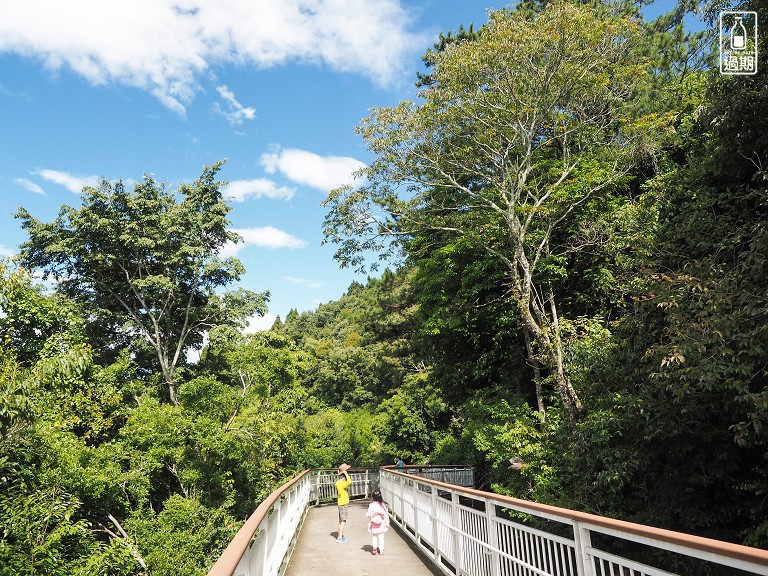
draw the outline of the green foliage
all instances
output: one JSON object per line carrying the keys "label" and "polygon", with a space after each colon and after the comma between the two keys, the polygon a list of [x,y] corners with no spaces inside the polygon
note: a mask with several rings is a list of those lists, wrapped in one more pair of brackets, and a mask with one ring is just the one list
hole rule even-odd
{"label": "green foliage", "polygon": [[126,524],[126,528],[135,535],[139,542],[150,574],[159,576],[196,575],[205,575],[224,545],[235,535],[237,526],[233,518],[224,509],[209,509],[195,499],[174,495],[164,502],[162,511],[156,514],[148,510],[135,514]]}
{"label": "green foliage", "polygon": [[221,183],[214,179],[222,163],[205,168],[196,182],[180,185],[178,193],[183,199],[177,202],[176,193],[147,176],[129,192],[121,182],[102,181],[99,188],[84,188],[82,208],[62,207],[54,223],[42,223],[21,207],[17,214],[30,239],[21,245],[21,260],[28,268],[38,268],[60,280],[59,290],[81,304],[98,320],[90,322],[97,333],[120,339],[136,333],[153,349],[172,402],[176,401],[175,371],[186,350],[202,343],[203,333],[222,322],[239,325],[251,314],[265,312],[268,293],[258,294],[241,289],[220,295],[217,290],[239,279],[244,270],[240,262],[232,258],[221,260],[217,255],[224,243],[237,241],[239,237],[227,230],[229,209],[220,192]]}
{"label": "green foliage", "polygon": [[[525,363],[519,335],[520,327],[516,314],[508,309],[506,298],[506,282],[503,268],[498,261],[475,247],[464,238],[442,246],[434,247],[422,258],[413,257],[418,263],[413,279],[415,298],[419,305],[416,314],[418,322],[418,347],[431,362],[430,378],[452,404],[461,404],[472,391],[479,388],[499,386],[531,395],[529,370]],[[435,239],[429,234],[414,240],[411,249],[416,255],[427,242],[435,243]]]}
{"label": "green foliage", "polygon": [[742,83],[714,74],[689,76],[678,86],[679,104],[676,135],[664,164],[665,173],[647,183],[655,198],[655,223],[635,263],[634,276],[626,278],[633,303],[616,322],[605,344],[587,354],[591,362],[582,364],[593,413],[575,428],[565,427],[558,443],[568,446],[557,459],[561,481],[567,493],[589,511],[758,546],[765,546],[766,364],[764,318],[766,309],[764,264],[766,219],[765,182],[759,162],[749,160],[768,155],[764,133],[766,96],[755,87],[765,85],[765,72]]}
{"label": "green foliage", "polygon": [[[522,397],[509,395],[501,389],[489,388],[472,394],[457,411],[453,417],[448,434],[441,439],[434,453],[434,462],[469,462],[476,468],[476,476],[481,484],[492,488],[494,492],[532,500],[545,501],[556,491],[556,475],[549,432],[557,429],[558,418],[556,411],[552,412],[549,422],[550,429],[542,431],[538,415]],[[524,466],[520,469],[514,469],[509,462],[514,458],[519,458]]]}
{"label": "green foliage", "polygon": [[76,519],[81,504],[70,495],[55,488],[51,488],[30,493],[15,490],[0,493],[0,525],[2,529],[2,538],[0,542],[0,574],[30,576],[39,574],[67,576],[81,573],[87,562],[89,555],[99,550],[100,546],[84,519]]}
{"label": "green foliage", "polygon": [[50,351],[55,350],[60,342],[65,345],[70,341],[83,340],[85,322],[72,303],[63,298],[49,297],[43,294],[42,288],[33,285],[31,275],[25,269],[14,266],[7,262],[0,261],[0,342],[7,353],[12,353],[16,360],[24,366],[29,366],[36,361],[46,347]]}
{"label": "green foliage", "polygon": [[448,416],[448,407],[443,398],[440,390],[429,382],[427,372],[406,375],[402,386],[388,398],[380,403],[380,408],[386,416],[382,431],[382,437],[386,443],[386,452],[391,455],[399,454],[414,462],[422,460],[423,456],[430,453]]}
{"label": "green foliage", "polygon": [[[229,327],[218,327],[210,333],[210,343],[203,352],[197,371],[203,373],[216,373],[216,378],[211,377],[198,383],[216,388],[216,395],[225,394],[232,397],[231,389],[237,389],[236,399],[232,400],[228,416],[233,418],[243,405],[256,404],[266,411],[275,410],[288,412],[299,411],[305,401],[307,390],[302,380],[308,367],[308,358],[282,330],[243,335]],[[225,389],[213,383],[215,379],[220,379],[228,385]],[[201,401],[205,401],[207,394],[200,394]],[[199,410],[207,409],[204,404]]]}
{"label": "green foliage", "polygon": [[108,372],[93,365],[89,347],[79,344],[67,349],[61,349],[56,356],[41,358],[34,367],[32,374],[39,387],[39,406],[48,414],[54,415],[70,430],[87,443],[93,445],[113,438],[126,416],[125,397],[116,382],[110,380]]}
{"label": "green foliage", "polygon": [[[369,252],[378,252],[382,259],[405,254],[418,257],[459,240],[494,260],[503,276],[505,313],[516,316],[527,347],[527,358],[549,374],[568,417],[577,418],[585,409],[563,363],[560,298],[555,293],[569,277],[572,254],[588,251],[601,227],[621,205],[632,167],[652,156],[665,117],[636,105],[637,95],[647,90],[650,68],[637,50],[641,29],[635,20],[601,7],[555,2],[538,11],[491,11],[488,25],[461,41],[446,41],[426,58],[433,69],[420,103],[403,102],[394,107],[377,109],[357,128],[376,159],[361,172],[367,179],[359,188],[343,187],[331,192],[324,205],[330,209],[325,221],[326,241],[339,245],[335,256],[343,266],[366,267]],[[610,281],[610,272],[604,266],[593,281],[604,286]],[[535,390],[542,415],[545,404],[537,382]],[[589,268],[598,268],[601,258],[589,263]]]}
{"label": "green foliage", "polygon": [[[600,181],[600,190],[622,173],[610,170],[611,153],[628,153],[634,132],[618,110],[629,95],[623,89],[642,75],[642,63],[627,61],[626,43],[614,42],[616,37],[636,38],[632,23],[621,19],[598,19],[592,9],[555,3],[532,23],[520,14],[501,11],[491,13],[491,21],[473,42],[458,42],[435,54],[434,84],[422,93],[424,104],[404,102],[394,108],[377,109],[358,129],[377,158],[365,172],[369,182],[356,190],[341,188],[331,193],[327,202],[326,240],[341,244],[336,257],[345,265],[360,266],[366,263],[361,251],[385,249],[387,239],[405,237],[423,230],[462,235],[502,258],[501,250],[487,233],[490,226],[505,225],[500,241],[516,241],[516,233],[530,229],[535,236],[563,218]],[[606,117],[590,115],[604,106],[622,136],[620,140],[598,132]],[[407,190],[407,198],[399,198],[395,192],[397,185]],[[397,239],[384,254],[403,245]],[[536,238],[525,250],[535,250]]]}
{"label": "green foliage", "polygon": [[358,405],[370,405],[374,399],[373,392],[379,388],[374,379],[376,374],[370,371],[376,360],[370,351],[356,347],[354,348],[333,348],[323,355],[313,370],[309,371],[308,378],[313,385],[313,390],[315,394],[325,399],[329,404],[349,408]]}
{"label": "green foliage", "polygon": [[180,406],[186,411],[200,416],[204,415],[220,422],[226,422],[235,411],[239,402],[237,390],[225,384],[212,376],[200,376],[186,382],[179,388],[179,398]]}
{"label": "green foliage", "polygon": [[[470,24],[468,29],[465,29],[463,25],[460,25],[458,32],[454,34],[450,31],[446,34],[440,33],[438,42],[434,44],[432,49],[428,49],[426,53],[421,57],[427,69],[434,67],[436,60],[436,55],[444,51],[451,45],[465,42],[477,40],[480,35],[474,29],[473,24]],[[424,87],[435,83],[436,79],[431,74],[418,72],[417,73],[416,87]]]}
{"label": "green foliage", "polygon": [[412,276],[407,270],[396,274],[386,270],[380,279],[369,279],[365,286],[354,282],[339,301],[321,305],[315,312],[289,314],[279,332],[290,337],[304,353],[302,378],[314,400],[313,405],[321,404],[350,409],[364,405],[371,409],[392,390],[400,386],[405,372],[421,365],[412,344],[415,333],[415,315],[417,307],[412,294]]}
{"label": "green foliage", "polygon": [[31,404],[29,396],[29,385],[18,375],[19,367],[10,359],[3,358],[0,367],[0,438],[5,438],[13,434],[15,426],[26,419],[31,415]]}
{"label": "green foliage", "polygon": [[92,520],[98,520],[110,513],[120,514],[127,510],[127,503],[120,485],[115,480],[122,478],[121,470],[111,446],[91,447],[87,446],[75,435],[63,429],[62,422],[43,422],[36,423],[33,431],[32,448],[40,455],[38,460],[32,462],[32,466],[20,474],[23,483],[42,486],[72,494],[83,507],[79,512],[82,517]]}
{"label": "green foliage", "polygon": [[302,452],[303,466],[324,468],[337,466],[341,462],[350,462],[360,466],[379,465],[385,461],[383,457],[383,446],[378,433],[383,416],[371,414],[368,410],[353,410],[344,412],[332,408],[301,418],[299,422],[299,448]]}
{"label": "green foliage", "polygon": [[[241,263],[217,258],[222,243],[232,241],[215,165],[175,192],[147,177],[129,193],[119,182],[84,191],[82,208],[63,207],[54,223],[45,224],[18,210],[30,235],[22,260],[64,280],[54,295],[33,284],[31,273],[9,262],[0,263],[0,574],[204,574],[246,517],[275,488],[303,468],[391,463],[398,454],[408,461],[474,465],[481,489],[756,546],[767,544],[768,365],[766,258],[768,249],[765,159],[768,155],[766,70],[739,80],[697,70],[698,56],[684,53],[699,42],[681,29],[682,6],[649,27],[623,17],[636,14],[636,6],[573,6],[530,1],[515,10],[494,13],[488,26],[442,37],[425,59],[430,75],[421,77],[424,102],[377,110],[360,128],[375,157],[362,187],[332,192],[325,231],[346,264],[362,264],[369,248],[403,256],[403,267],[351,285],[341,298],[305,313],[293,310],[267,333],[243,334],[239,322],[249,314],[265,310],[266,294],[219,291],[243,274]],[[582,60],[595,61],[596,46],[620,51],[574,80]],[[562,386],[572,386],[588,409],[573,419]],[[209,337],[198,364],[185,367],[182,352]],[[153,319],[163,328],[155,338],[145,332]],[[762,0],[751,7],[768,14]]]}

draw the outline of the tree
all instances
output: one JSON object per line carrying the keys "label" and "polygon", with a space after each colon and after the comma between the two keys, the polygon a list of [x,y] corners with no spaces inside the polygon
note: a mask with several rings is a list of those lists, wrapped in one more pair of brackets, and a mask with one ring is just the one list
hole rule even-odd
{"label": "tree", "polygon": [[[676,435],[695,447],[706,446],[706,451],[689,453],[684,464],[673,468],[685,476],[685,487],[701,485],[709,496],[683,506],[709,534],[764,548],[768,543],[768,507],[766,502],[768,439],[768,339],[765,320],[768,315],[768,282],[765,274],[768,250],[768,172],[764,166],[768,153],[768,134],[764,128],[768,119],[768,74],[762,67],[754,75],[738,77],[720,76],[716,64],[702,82],[694,78],[684,86],[687,105],[678,131],[682,166],[664,177],[665,201],[661,207],[649,292],[653,295],[642,319],[645,331],[652,334],[645,356],[651,367],[650,379],[669,406],[663,412],[685,416],[691,423],[664,438],[663,450],[686,454],[677,448]],[[765,25],[766,1],[752,0],[742,8],[756,11]],[[768,47],[764,36],[760,36],[757,50],[763,54]],[[668,496],[673,499],[677,492],[667,489]]]}
{"label": "tree", "polygon": [[335,257],[345,266],[365,267],[369,252],[378,252],[381,258],[394,256],[416,236],[432,235],[438,247],[459,235],[504,264],[510,302],[520,317],[531,363],[544,368],[552,379],[567,413],[573,418],[583,411],[582,403],[565,370],[555,281],[564,275],[567,255],[591,241],[565,231],[579,230],[579,210],[625,183],[628,171],[637,155],[640,131],[650,132],[651,124],[639,122],[631,104],[646,69],[635,57],[639,26],[628,19],[599,14],[596,9],[555,2],[535,17],[504,11],[494,12],[474,40],[452,43],[431,56],[432,74],[420,105],[405,101],[393,108],[376,109],[358,128],[376,159],[359,173],[367,180],[357,190],[347,185],[332,192],[324,204],[330,209],[325,221],[326,241],[340,244]]}
{"label": "tree", "polygon": [[[434,65],[435,59],[435,55],[444,51],[450,45],[466,41],[472,41],[478,38],[478,33],[474,30],[474,26],[470,24],[469,28],[465,29],[461,24],[459,30],[455,35],[450,31],[446,34],[440,33],[438,42],[422,56],[422,60],[426,68],[430,68]],[[416,86],[420,87],[429,86],[437,80],[428,73],[417,72],[417,79]]]}
{"label": "tree", "polygon": [[58,289],[83,305],[92,319],[106,325],[110,334],[141,338],[153,349],[171,401],[176,404],[176,386],[174,375],[188,348],[201,344],[204,333],[217,324],[238,323],[251,314],[265,314],[269,292],[257,293],[242,289],[218,294],[218,289],[238,280],[244,271],[242,264],[235,258],[220,259],[218,254],[224,243],[237,241],[240,237],[227,230],[229,209],[220,192],[222,183],[214,177],[224,162],[205,167],[200,177],[191,184],[180,184],[178,194],[147,176],[129,192],[120,180],[113,184],[104,179],[98,188],[85,187],[82,193],[83,203],[79,209],[63,205],[54,223],[42,223],[21,207],[17,213],[30,237],[21,247],[21,263],[30,268],[41,268],[47,277],[52,275],[59,281]]}
{"label": "tree", "polygon": [[77,307],[65,298],[44,295],[42,286],[34,286],[32,278],[28,271],[9,262],[0,261],[0,344],[6,353],[13,354],[20,365],[28,367],[34,364],[46,347],[56,347],[56,341],[84,338],[84,322],[78,313]]}

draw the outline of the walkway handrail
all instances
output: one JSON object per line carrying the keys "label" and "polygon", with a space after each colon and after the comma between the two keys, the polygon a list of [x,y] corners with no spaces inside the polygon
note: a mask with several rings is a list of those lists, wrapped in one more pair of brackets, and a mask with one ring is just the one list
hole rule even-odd
{"label": "walkway handrail", "polygon": [[305,470],[273,492],[258,506],[254,512],[246,521],[208,573],[208,576],[232,576],[240,563],[255,536],[259,534],[260,528],[275,504],[281,500],[285,494],[298,487],[299,482],[309,474],[311,470]]}
{"label": "walkway handrail", "polygon": [[[457,486],[398,472],[391,469],[382,469],[380,480],[382,492],[393,513],[393,519],[403,530],[432,560],[446,575],[491,576],[506,574],[602,576],[609,574],[631,574],[641,576],[670,576],[670,572],[615,555],[592,544],[592,534],[597,533],[614,539],[625,540],[689,557],[762,575],[768,575],[768,551],[652,527]],[[500,509],[518,512],[571,526],[573,537],[567,538],[514,521]]]}

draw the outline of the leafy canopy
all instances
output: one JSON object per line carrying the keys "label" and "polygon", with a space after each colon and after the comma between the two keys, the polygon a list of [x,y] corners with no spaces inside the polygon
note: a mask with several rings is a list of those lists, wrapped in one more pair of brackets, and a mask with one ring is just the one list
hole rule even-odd
{"label": "leafy canopy", "polygon": [[237,324],[250,315],[265,313],[269,292],[257,293],[242,289],[221,293],[217,291],[239,279],[245,269],[236,258],[219,258],[219,252],[226,243],[239,241],[239,236],[227,230],[229,208],[220,191],[222,183],[214,178],[224,162],[205,167],[200,177],[191,184],[180,184],[178,194],[146,175],[130,192],[120,180],[113,184],[104,179],[98,188],[84,187],[81,208],[63,206],[54,222],[42,223],[21,207],[16,214],[30,238],[21,245],[21,263],[30,268],[39,268],[59,281],[58,289],[82,305],[113,341],[121,337],[139,337],[153,349],[171,398],[175,402],[174,373],[188,348],[201,344],[204,333],[218,324]]}

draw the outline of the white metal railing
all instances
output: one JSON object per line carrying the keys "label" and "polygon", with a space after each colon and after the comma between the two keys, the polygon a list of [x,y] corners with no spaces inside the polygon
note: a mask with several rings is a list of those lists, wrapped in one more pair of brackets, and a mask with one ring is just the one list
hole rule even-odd
{"label": "white metal railing", "polygon": [[417,465],[409,465],[402,468],[398,468],[394,466],[386,466],[387,469],[427,478],[441,482],[466,487],[474,487],[474,469],[470,466],[457,466],[459,465],[447,466]]}
{"label": "white metal railing", "polygon": [[[672,572],[651,565],[664,563],[650,559],[662,555],[699,560],[704,564],[727,567],[726,574],[737,568],[751,574],[768,575],[768,551],[708,539],[478,491],[401,473],[391,468],[380,470],[380,485],[382,493],[392,512],[393,521],[426,553],[445,575],[454,576],[673,576]],[[641,562],[620,557],[603,548],[621,541],[642,545],[647,552]],[[567,528],[564,536],[511,520],[523,515],[539,518]],[[595,535],[609,543],[599,548],[591,542]]]}
{"label": "white metal railing", "polygon": [[287,560],[294,547],[309,505],[312,483],[312,474],[305,474],[283,492],[266,512],[258,526],[251,542],[242,555],[232,575],[236,576],[267,575],[284,575]]}

